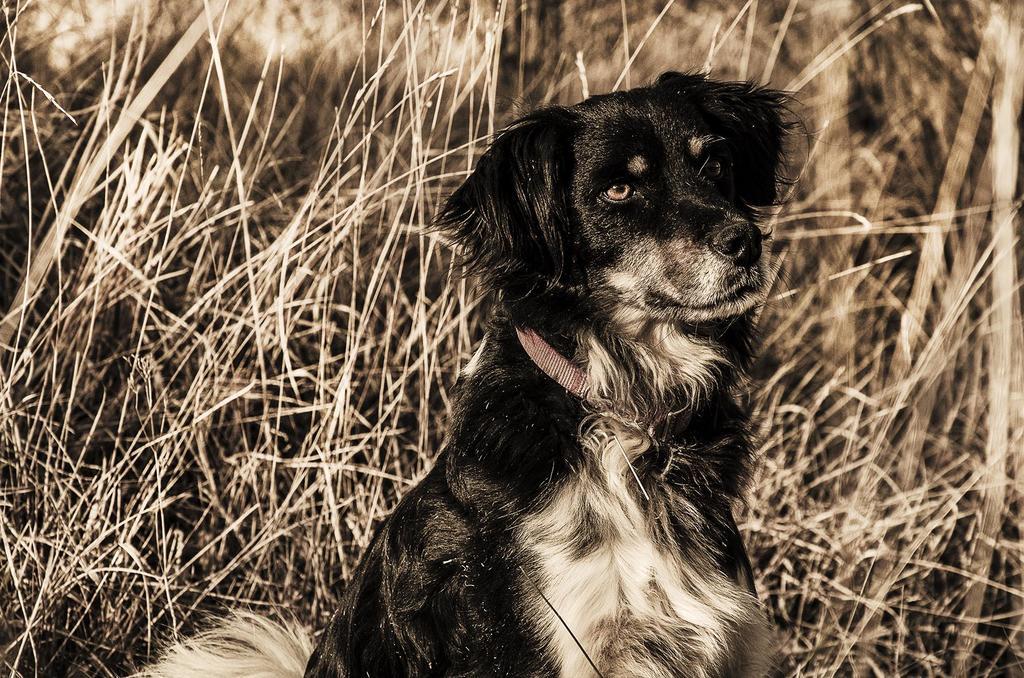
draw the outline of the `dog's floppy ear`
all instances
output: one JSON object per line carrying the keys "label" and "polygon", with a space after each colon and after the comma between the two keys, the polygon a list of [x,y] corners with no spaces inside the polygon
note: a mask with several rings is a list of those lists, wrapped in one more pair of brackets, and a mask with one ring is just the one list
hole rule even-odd
{"label": "dog's floppy ear", "polygon": [[566,109],[554,107],[538,110],[520,119],[498,134],[469,177],[449,198],[438,216],[437,226],[458,249],[461,261],[467,272],[479,275],[488,286],[499,288],[518,281],[531,284],[556,282],[565,268],[568,231],[568,195],[571,167],[569,144],[572,125],[571,115]]}
{"label": "dog's floppy ear", "polygon": [[791,125],[784,119],[789,99],[785,93],[746,82],[722,82],[711,80],[702,75],[667,72],[658,78],[656,86],[671,89],[691,100],[702,112],[714,132],[727,139],[733,156],[733,173],[738,198],[749,207],[765,207],[776,204],[783,160],[784,138]]}

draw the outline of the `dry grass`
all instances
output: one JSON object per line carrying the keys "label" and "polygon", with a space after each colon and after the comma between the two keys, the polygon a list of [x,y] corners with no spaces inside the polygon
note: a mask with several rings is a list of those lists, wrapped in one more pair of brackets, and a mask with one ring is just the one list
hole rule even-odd
{"label": "dry grass", "polygon": [[263,4],[234,0],[224,17],[213,2],[162,0],[96,7],[70,0],[5,6],[3,117],[0,159],[0,656],[11,675],[123,675],[154,653],[160,639],[192,630],[205,613],[239,605],[321,626],[374,525],[427,468],[442,436],[452,379],[479,335],[473,286],[448,280],[448,250],[422,231],[443,192],[465,175],[489,133],[515,115],[517,101],[560,101],[645,81],[662,69],[709,66],[718,77],[755,77],[795,91],[810,135],[794,144],[804,169],[777,227],[787,271],[762,319],[766,342],[752,390],[763,434],[763,464],[742,519],[764,596],[780,632],[780,672],[787,675],[1024,675],[1024,543],[1019,529],[1024,481],[1024,343],[1020,303],[1022,14],[980,1],[763,0],[664,4],[566,2],[563,9],[462,3]]}

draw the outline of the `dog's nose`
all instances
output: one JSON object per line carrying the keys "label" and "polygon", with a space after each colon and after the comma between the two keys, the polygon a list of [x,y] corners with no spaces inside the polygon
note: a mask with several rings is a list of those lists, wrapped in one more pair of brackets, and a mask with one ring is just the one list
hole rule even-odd
{"label": "dog's nose", "polygon": [[761,255],[762,247],[762,237],[759,229],[751,223],[730,224],[715,235],[712,240],[712,246],[715,251],[739,266],[748,267],[757,262]]}

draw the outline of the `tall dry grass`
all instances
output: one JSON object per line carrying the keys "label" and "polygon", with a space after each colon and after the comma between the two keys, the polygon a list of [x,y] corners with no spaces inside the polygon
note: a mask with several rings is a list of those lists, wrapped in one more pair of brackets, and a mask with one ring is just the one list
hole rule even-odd
{"label": "tall dry grass", "polygon": [[1021,317],[1021,8],[977,0],[879,0],[491,4],[487,2],[276,3],[154,0],[125,3],[5,3],[3,122],[0,148],[0,656],[9,675],[124,675],[155,653],[160,640],[191,631],[208,613],[237,605],[321,626],[375,524],[428,467],[444,432],[450,386],[479,336],[480,309],[473,285],[450,280],[448,249],[422,231],[444,192],[464,177],[489,135],[529,103],[561,102],[646,81],[662,69],[708,67],[717,77],[749,77],[794,91],[809,134],[794,141],[799,182],[775,225],[786,272],[761,320],[765,342],[751,390],[762,436],[762,464],[740,521],[780,640],[780,675],[1024,675],[1021,503],[1024,486],[1024,338]]}

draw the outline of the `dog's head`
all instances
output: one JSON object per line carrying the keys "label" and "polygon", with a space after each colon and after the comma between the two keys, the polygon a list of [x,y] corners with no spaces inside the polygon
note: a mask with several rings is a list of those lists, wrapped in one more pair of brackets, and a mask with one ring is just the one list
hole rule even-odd
{"label": "dog's head", "polygon": [[775,204],[783,145],[785,96],[747,83],[717,82],[696,74],[665,73],[652,86],[593,97],[572,107],[545,108],[527,115],[499,134],[465,183],[449,199],[439,221],[460,248],[467,269],[478,274],[486,285],[515,299],[560,290],[578,301],[577,311],[595,319],[623,314],[696,326],[737,318],[762,302],[769,281],[765,242],[769,236],[758,224],[759,209]]}
{"label": "dog's head", "polygon": [[717,82],[698,75],[667,73],[650,86],[591,98],[575,106],[544,108],[524,117],[499,134],[465,183],[452,194],[438,221],[458,247],[467,270],[477,274],[488,289],[500,292],[506,313],[514,323],[531,326],[553,337],[567,337],[562,347],[587,367],[591,403],[637,421],[652,421],[729,383],[727,366],[742,368],[749,358],[751,319],[771,284],[760,211],[776,203],[784,135],[785,95],[746,83]]}

